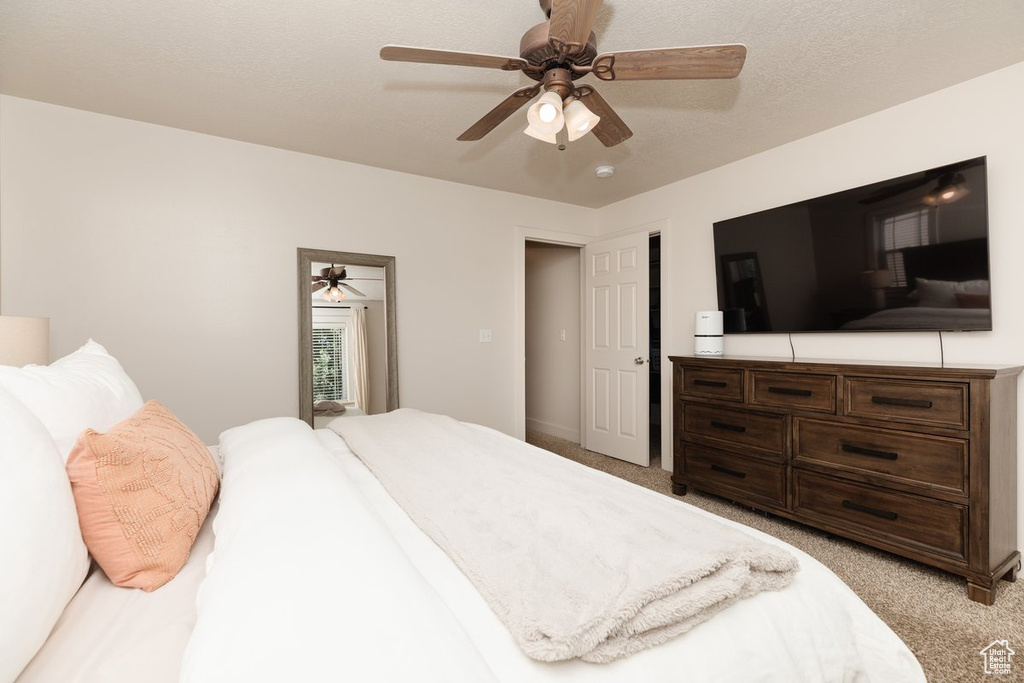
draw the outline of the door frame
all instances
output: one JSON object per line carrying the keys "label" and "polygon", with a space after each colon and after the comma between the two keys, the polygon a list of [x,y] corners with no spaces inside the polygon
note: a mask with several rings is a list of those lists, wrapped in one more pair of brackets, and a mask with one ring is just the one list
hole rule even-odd
{"label": "door frame", "polygon": [[[592,238],[584,235],[539,229],[516,225],[515,230],[514,261],[514,324],[513,328],[514,348],[514,437],[526,441],[526,316],[525,306],[526,291],[525,256],[527,242],[537,242],[555,244],[582,249]],[[584,265],[581,257],[580,264],[580,294],[584,293],[582,278]],[[581,304],[580,313],[581,330],[585,317],[585,313]],[[582,358],[583,342],[581,338],[580,344],[582,372]],[[584,409],[581,404],[581,420]],[[581,398],[584,391],[580,388]]]}
{"label": "door frame", "polygon": [[[662,426],[661,461],[662,469],[672,472],[672,372],[667,362],[668,352],[674,341],[668,313],[671,309],[672,287],[672,270],[665,267],[670,261],[672,241],[669,218],[662,218],[647,223],[601,235],[585,235],[518,226],[514,229],[514,323],[513,327],[514,349],[513,377],[514,391],[514,436],[523,441],[526,436],[526,368],[525,357],[526,335],[525,308],[525,254],[527,241],[545,242],[583,248],[587,243],[637,232],[659,233],[661,237],[660,295],[661,299],[661,420]],[[585,403],[583,375],[584,355],[584,342],[581,335],[580,345],[581,379],[581,440],[584,440]],[[582,297],[584,288],[583,275],[584,261],[581,257],[580,292]],[[586,323],[585,306],[581,305],[581,330]]]}

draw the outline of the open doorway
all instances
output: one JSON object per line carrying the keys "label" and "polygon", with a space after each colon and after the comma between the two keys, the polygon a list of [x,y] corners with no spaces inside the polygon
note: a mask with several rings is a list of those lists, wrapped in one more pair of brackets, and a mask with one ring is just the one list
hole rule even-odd
{"label": "open doorway", "polygon": [[[584,250],[609,238],[586,238],[582,236],[520,227],[516,229],[515,290],[515,436],[526,441],[528,428],[535,436],[537,427],[556,434],[550,442],[561,442],[568,450],[605,452],[599,443],[591,443],[587,428],[588,420],[597,420],[584,409],[588,399],[585,378],[592,374],[584,366],[586,332],[597,323],[600,316],[588,315],[584,282]],[[643,269],[643,302],[638,298],[631,310],[636,313],[637,333],[645,337],[636,348],[636,366],[643,365],[643,390],[632,393],[637,410],[636,437],[643,442],[642,461],[609,454],[631,462],[664,464],[661,452],[671,452],[671,445],[664,442],[671,430],[662,428],[662,402],[667,399],[661,373],[661,310],[667,302],[668,292],[662,288],[662,250],[667,221],[661,220],[619,235],[633,234],[637,237],[635,265]],[[529,286],[532,306],[550,304],[551,288],[543,288],[542,281],[535,278],[535,250],[538,245],[553,247],[552,253],[575,253],[580,258],[572,277],[555,287],[578,294],[580,335],[576,343],[571,342],[571,325],[538,326],[535,311],[531,311],[530,350],[527,354],[527,316],[526,291]],[[552,374],[544,371],[546,359],[557,358],[562,350],[580,354],[560,366],[553,376],[558,377],[564,368],[579,368],[578,395],[568,395],[565,404],[578,419],[545,419],[545,400],[554,394],[547,390]],[[527,365],[530,369],[530,397],[527,401]],[[557,452],[562,450],[537,441],[531,442]],[[559,382],[556,392],[570,386],[570,382]],[[531,249],[529,277],[527,273],[527,248]],[[544,347],[556,344],[550,357]],[[561,329],[566,329],[566,342],[561,341]]]}
{"label": "open doorway", "polygon": [[540,432],[579,444],[581,440],[580,386],[581,382],[581,249],[577,246],[531,241],[527,241],[525,248],[525,359],[526,370],[525,411],[527,432]]}

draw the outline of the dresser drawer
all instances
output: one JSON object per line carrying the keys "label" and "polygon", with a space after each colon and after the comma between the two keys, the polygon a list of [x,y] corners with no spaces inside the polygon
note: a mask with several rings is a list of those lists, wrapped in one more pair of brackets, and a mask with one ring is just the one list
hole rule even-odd
{"label": "dresser drawer", "polygon": [[729,399],[741,401],[743,397],[743,371],[738,369],[696,368],[682,368],[682,395]]}
{"label": "dresser drawer", "polygon": [[794,469],[794,512],[846,529],[855,534],[962,560],[966,560],[966,533],[967,507],[951,503],[946,503],[913,495],[894,492]]}
{"label": "dresser drawer", "polygon": [[758,405],[834,413],[836,408],[836,377],[831,375],[811,375],[755,371],[750,373],[751,391],[751,405]]}
{"label": "dresser drawer", "polygon": [[775,454],[783,454],[785,444],[785,416],[752,412],[688,403],[683,405],[683,426],[684,434],[709,438],[729,444],[749,447]]}
{"label": "dresser drawer", "polygon": [[968,444],[966,440],[850,425],[837,424],[808,419],[794,418],[793,463],[815,463],[841,467],[846,469],[928,489],[966,495]]}
{"label": "dresser drawer", "polygon": [[698,445],[685,443],[681,446],[682,462],[682,472],[695,487],[700,488],[703,481],[714,492],[732,492],[736,497],[751,501],[757,501],[780,507],[785,506],[785,469],[783,465],[734,454]]}
{"label": "dresser drawer", "polygon": [[850,377],[845,380],[846,415],[926,425],[946,426],[963,429],[968,428],[968,384],[875,379]]}

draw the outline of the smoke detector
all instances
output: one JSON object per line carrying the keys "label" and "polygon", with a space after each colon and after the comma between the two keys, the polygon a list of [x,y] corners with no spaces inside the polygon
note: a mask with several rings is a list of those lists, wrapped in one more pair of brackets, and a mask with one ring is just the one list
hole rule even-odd
{"label": "smoke detector", "polygon": [[615,170],[614,166],[608,165],[602,165],[595,168],[595,173],[597,178],[606,178],[610,177],[614,174]]}

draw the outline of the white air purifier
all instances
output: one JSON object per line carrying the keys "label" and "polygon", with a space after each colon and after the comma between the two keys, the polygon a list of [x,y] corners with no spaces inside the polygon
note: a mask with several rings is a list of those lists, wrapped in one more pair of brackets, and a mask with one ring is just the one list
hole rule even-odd
{"label": "white air purifier", "polygon": [[724,351],[723,324],[723,313],[719,311],[698,311],[695,316],[695,356],[722,356]]}

